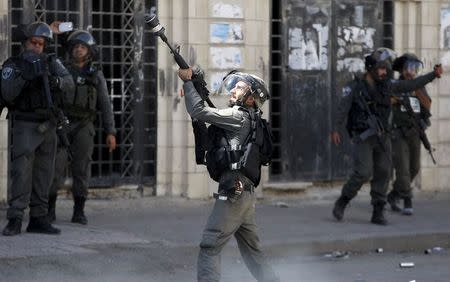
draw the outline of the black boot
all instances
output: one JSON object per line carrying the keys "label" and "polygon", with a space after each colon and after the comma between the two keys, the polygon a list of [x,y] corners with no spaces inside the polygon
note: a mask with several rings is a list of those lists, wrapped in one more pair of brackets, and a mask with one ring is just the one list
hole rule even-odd
{"label": "black boot", "polygon": [[341,221],[342,220],[344,215],[344,211],[346,207],[350,200],[350,199],[344,196],[340,196],[336,201],[332,212],[334,217],[339,221]]}
{"label": "black boot", "polygon": [[4,229],[2,233],[5,236],[12,236],[17,235],[21,233],[22,221],[20,218],[11,218],[13,219],[9,219],[8,223]]}
{"label": "black boot", "polygon": [[371,220],[372,223],[380,225],[387,225],[387,221],[384,216],[384,204],[379,204],[379,203],[373,205],[373,212]]}
{"label": "black boot", "polygon": [[71,222],[74,223],[79,223],[85,225],[89,222],[88,221],[84,213],[84,209],[86,198],[84,197],[74,197],[74,207],[73,214]]}
{"label": "black boot", "polygon": [[387,196],[387,200],[392,210],[392,211],[397,212],[401,212],[402,210],[398,205],[398,198],[394,192],[392,190]]}
{"label": "black boot", "polygon": [[402,213],[403,215],[407,215],[409,216],[413,215],[412,199],[410,198],[405,198],[404,201],[404,210],[403,208]]}
{"label": "black boot", "polygon": [[54,194],[49,196],[48,207],[48,219],[50,223],[51,223],[55,222],[56,218],[56,206],[57,194]]}
{"label": "black boot", "polygon": [[33,233],[39,233],[53,235],[57,235],[61,233],[60,229],[58,229],[52,226],[49,221],[47,216],[42,216],[40,217],[30,217],[29,223],[27,227],[26,232]]}

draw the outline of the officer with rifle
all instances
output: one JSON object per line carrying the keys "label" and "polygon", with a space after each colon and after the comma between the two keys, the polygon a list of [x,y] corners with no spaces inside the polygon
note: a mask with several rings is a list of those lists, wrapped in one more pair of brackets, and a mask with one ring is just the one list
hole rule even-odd
{"label": "officer with rifle", "polygon": [[97,112],[101,112],[102,124],[106,133],[105,141],[110,153],[116,148],[115,128],[114,117],[105,78],[102,71],[97,68],[94,64],[98,51],[94,37],[88,31],[80,30],[75,31],[67,36],[61,34],[58,27],[61,22],[55,21],[50,25],[54,32],[60,36],[69,58],[65,65],[72,76],[75,84],[75,90],[72,95],[66,94],[63,100],[63,108],[71,123],[68,134],[68,146],[59,145],[56,161],[55,177],[50,190],[48,214],[50,221],[57,219],[55,210],[58,190],[64,183],[65,175],[69,154],[71,158],[71,169],[73,181],[72,192],[74,204],[71,222],[86,225],[88,221],[84,211],[85,203],[88,196],[88,183],[90,175],[90,164],[94,146],[95,127],[94,122],[97,116]]}
{"label": "officer with rifle", "polygon": [[[393,112],[392,151],[393,166],[395,170],[395,178],[392,191],[387,195],[387,200],[393,211],[400,212],[404,215],[413,215],[412,198],[412,190],[411,183],[420,170],[420,144],[422,143],[429,153],[434,163],[435,161],[432,153],[432,149],[425,131],[430,124],[430,116],[431,100],[424,86],[414,91],[406,92],[392,98]],[[410,53],[406,53],[395,60],[393,64],[393,70],[400,73],[399,80],[410,80],[415,78],[417,74],[424,65],[415,54]],[[403,199],[403,209],[398,206],[398,200]]]}
{"label": "officer with rifle", "polygon": [[[198,164],[206,164],[210,176],[219,183],[218,193],[213,194],[216,201],[203,233],[198,260],[197,275],[198,281],[212,282],[220,280],[220,254],[223,248],[234,234],[245,263],[255,278],[259,281],[280,281],[267,263],[260,246],[255,219],[255,204],[256,200],[255,189],[260,180],[261,165],[267,165],[270,161],[271,147],[271,135],[267,124],[261,117],[261,108],[264,102],[270,97],[264,81],[255,75],[234,71],[230,72],[223,80],[220,92],[230,95],[229,108],[221,109],[216,109],[207,96],[208,92],[204,80],[198,76],[199,72],[193,72],[181,56],[167,41],[164,30],[155,15],[146,18],[146,22],[150,25],[152,32],[161,37],[171,50],[177,63],[180,67],[178,75],[184,81],[183,92],[185,94],[187,111],[193,120],[210,124],[207,130],[207,136],[200,136],[205,133],[205,129],[193,128],[196,133],[196,148],[198,140],[202,143],[196,151]],[[206,147],[202,147],[205,140],[209,143]],[[205,149],[206,153],[205,158],[201,152]]]}
{"label": "officer with rifle", "polygon": [[71,75],[59,60],[54,56],[49,56],[45,50],[53,38],[52,30],[45,22],[34,22],[20,30],[23,36],[22,45],[23,51],[16,57],[11,57],[3,64],[1,89],[2,95],[8,106],[11,129],[11,179],[7,215],[8,223],[2,232],[6,237],[20,234],[25,207],[30,206],[30,218],[26,232],[50,234],[59,234],[60,230],[52,226],[47,217],[49,187],[53,178],[57,139],[57,128],[63,129],[67,121],[59,108],[62,95],[73,91],[74,84]]}
{"label": "officer with rifle", "polygon": [[366,72],[361,78],[357,78],[344,87],[340,101],[337,116],[334,123],[334,129],[331,135],[331,140],[335,145],[339,145],[341,141],[341,133],[345,124],[353,143],[353,171],[349,179],[343,187],[340,196],[335,203],[332,214],[338,220],[343,220],[344,211],[350,200],[354,198],[364,183],[370,180],[371,188],[370,194],[372,199],[373,211],[371,219],[372,224],[386,225],[387,221],[384,216],[384,209],[391,169],[391,145],[389,133],[391,128],[392,111],[391,102],[391,96],[397,93],[412,91],[422,87],[442,74],[442,67],[437,65],[432,72],[412,80],[392,80],[392,63],[395,58],[395,52],[387,48],[378,48],[365,58]]}

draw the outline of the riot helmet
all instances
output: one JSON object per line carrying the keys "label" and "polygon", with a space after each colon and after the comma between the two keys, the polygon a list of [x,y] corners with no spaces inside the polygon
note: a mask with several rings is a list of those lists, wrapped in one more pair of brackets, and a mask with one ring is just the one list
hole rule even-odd
{"label": "riot helmet", "polygon": [[[396,57],[396,52],[391,49],[383,47],[378,48],[369,55],[365,57],[365,66],[367,71],[373,76],[375,80],[380,81],[384,80],[388,78],[392,77],[392,64]],[[376,70],[380,68],[385,68],[387,72],[387,77],[379,77],[379,76]]]}
{"label": "riot helmet", "polygon": [[49,25],[43,22],[38,21],[30,24],[26,26],[22,27],[23,35],[25,40],[30,38],[33,37],[41,37],[45,39],[47,43],[48,42],[53,40],[53,33]]}
{"label": "riot helmet", "polygon": [[[255,105],[257,108],[261,108],[266,100],[271,99],[265,83],[262,79],[255,75],[234,70],[227,74],[224,78],[218,90],[218,93],[227,95],[231,95],[232,91],[236,91],[236,89],[240,89],[244,91],[244,93],[240,98],[239,96],[235,104],[243,107],[248,97],[252,96],[255,101]],[[245,84],[240,85],[239,82],[244,82]]]}
{"label": "riot helmet", "polygon": [[405,72],[406,73],[412,77],[415,77],[420,71],[423,67],[423,63],[415,54],[411,53],[406,53],[394,60],[393,65],[393,70],[399,72],[403,76]]}
{"label": "riot helmet", "polygon": [[89,54],[91,58],[91,59],[95,59],[97,55],[97,46],[94,37],[87,31],[82,30],[78,30],[70,34],[68,38],[67,39],[66,46],[67,44],[67,49],[66,49],[70,56],[72,56],[73,47],[78,44],[82,44],[86,46],[89,50]]}

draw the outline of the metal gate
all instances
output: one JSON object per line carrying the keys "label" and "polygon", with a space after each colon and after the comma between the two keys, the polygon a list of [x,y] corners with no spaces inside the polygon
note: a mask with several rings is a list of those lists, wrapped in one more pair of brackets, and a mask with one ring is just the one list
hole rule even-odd
{"label": "metal gate", "polygon": [[[9,1],[11,31],[20,23],[28,23],[38,20],[50,23],[55,20],[72,21],[75,27],[90,30],[96,39],[99,49],[99,66],[104,73],[112,101],[117,133],[116,137],[118,145],[117,149],[110,155],[105,143],[106,136],[102,129],[101,118],[98,114],[95,142],[91,172],[92,176],[90,186],[107,187],[127,184],[146,185],[154,185],[156,169],[156,73],[156,42],[154,37],[149,34],[144,25],[144,15],[151,7],[155,8],[156,0],[57,0],[53,1],[37,0]],[[13,40],[10,54],[17,55],[20,51],[20,43]],[[58,56],[65,56],[60,45],[56,40],[54,49]]]}
{"label": "metal gate", "polygon": [[[336,147],[330,143],[329,135],[332,129],[332,120],[335,114],[342,87],[352,79],[354,73],[364,71],[364,56],[383,42],[383,0],[352,1],[348,0],[319,0],[315,1],[293,0],[283,0],[280,7],[273,7],[272,38],[272,93],[275,98],[271,105],[271,118],[278,138],[275,165],[271,172],[271,181],[314,181],[338,179],[343,178],[347,175],[351,162],[349,141],[344,139],[344,146]],[[280,2],[272,1],[273,5],[280,6]],[[385,43],[390,39],[386,36]]]}

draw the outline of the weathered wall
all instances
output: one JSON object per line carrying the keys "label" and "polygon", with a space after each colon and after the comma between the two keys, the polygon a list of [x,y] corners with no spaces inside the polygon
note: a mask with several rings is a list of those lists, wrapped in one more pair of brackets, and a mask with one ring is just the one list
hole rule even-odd
{"label": "weathered wall", "polygon": [[[434,64],[442,62],[444,66],[444,70],[450,68],[450,63],[446,62],[445,56],[450,54],[449,44],[443,44],[444,38],[450,38],[441,31],[441,27],[450,26],[450,17],[446,17],[447,22],[441,20],[441,11],[450,7],[450,1],[432,0],[414,0],[404,1],[395,1],[394,32],[394,46],[399,55],[405,52],[414,52],[423,60],[425,72],[431,70]],[[436,150],[434,153],[438,164],[434,166],[426,150],[422,149],[421,161],[422,163],[422,168],[417,181],[419,187],[424,190],[449,190],[450,176],[450,113],[449,109],[450,103],[450,77],[447,70],[441,80],[437,80],[427,86],[427,88],[433,100],[432,107],[432,126],[428,129],[427,133],[431,143]]]}
{"label": "weathered wall", "polygon": [[[189,0],[158,1],[158,14],[160,21],[166,28],[166,34],[171,42],[182,45],[181,52],[190,65],[199,64],[205,71],[209,89],[214,85],[229,71],[234,68],[253,73],[262,77],[267,80],[268,74],[270,34],[269,27],[269,0]],[[178,67],[174,65],[173,59],[165,45],[160,40],[158,48],[158,71],[160,78],[158,84],[158,128],[157,171],[157,195],[181,195],[191,198],[204,198],[210,196],[212,191],[217,190],[217,185],[209,179],[206,168],[195,164],[194,141],[190,120],[185,109],[184,100],[179,98],[178,92],[182,85],[176,74]],[[243,33],[232,37],[222,36],[222,27],[238,27],[235,31]],[[226,104],[227,97],[212,96],[212,101],[218,106]],[[221,11],[226,13],[221,15],[217,14],[217,5],[221,5]],[[211,36],[212,29],[217,30],[217,36]],[[216,54],[228,56],[226,60]],[[267,180],[267,170],[263,177]]]}
{"label": "weathered wall", "polygon": [[[7,198],[8,158],[8,133],[7,120],[5,120],[5,117],[7,110],[5,109],[3,114],[0,117],[0,202],[5,202]],[[8,6],[8,1],[1,1],[0,4],[0,63],[2,64],[6,60],[8,56],[9,45],[9,41]]]}

